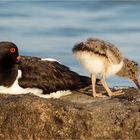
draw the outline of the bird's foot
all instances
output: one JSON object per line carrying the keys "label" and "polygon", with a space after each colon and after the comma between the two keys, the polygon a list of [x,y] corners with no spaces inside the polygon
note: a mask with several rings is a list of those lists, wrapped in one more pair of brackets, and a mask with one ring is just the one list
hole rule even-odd
{"label": "bird's foot", "polygon": [[105,96],[101,93],[93,93],[93,97],[103,97]]}
{"label": "bird's foot", "polygon": [[121,90],[117,91],[108,93],[109,96],[119,96],[124,94],[126,93]]}

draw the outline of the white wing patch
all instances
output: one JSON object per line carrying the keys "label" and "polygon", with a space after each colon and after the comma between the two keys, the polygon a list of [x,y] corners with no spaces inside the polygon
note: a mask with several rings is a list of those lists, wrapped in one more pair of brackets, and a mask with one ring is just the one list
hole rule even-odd
{"label": "white wing patch", "polygon": [[18,74],[16,79],[12,86],[10,87],[8,87],[0,86],[0,93],[3,94],[16,94],[14,95],[19,94],[23,94],[34,93],[32,94],[36,95],[40,97],[47,98],[60,98],[62,96],[68,95],[72,93],[68,90],[66,91],[59,91],[48,94],[44,95],[46,94],[43,94],[43,90],[42,89],[34,88],[24,88],[20,87],[18,83],[18,79],[22,77],[22,73],[21,70],[18,70]]}
{"label": "white wing patch", "polygon": [[40,60],[44,61],[48,61],[55,62],[53,61],[60,63],[59,61],[53,58],[43,58]]}
{"label": "white wing patch", "polygon": [[48,94],[37,94],[39,93],[35,94],[36,95],[43,98],[60,98],[60,97],[72,94],[73,93],[69,90],[65,90],[67,91],[59,91]]}

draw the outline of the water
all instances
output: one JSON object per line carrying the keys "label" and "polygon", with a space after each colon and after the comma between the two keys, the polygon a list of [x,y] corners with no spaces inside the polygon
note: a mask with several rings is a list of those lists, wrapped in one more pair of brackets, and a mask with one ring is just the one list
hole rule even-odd
{"label": "water", "polygon": [[[68,66],[73,70],[81,74],[89,75],[79,64],[76,59],[72,55],[72,48],[76,42],[82,41],[89,37],[97,37],[111,42],[117,45],[125,57],[128,57],[137,61],[140,62],[139,51],[140,53],[140,2],[136,1],[108,1],[104,0],[100,1],[84,0],[55,0],[45,1],[17,0],[1,1],[0,2],[0,41],[6,40],[11,41],[17,44],[22,55],[28,55],[42,57],[52,57],[58,59],[62,63]],[[113,77],[108,79],[109,86],[120,85],[133,85],[133,83],[126,79]]]}

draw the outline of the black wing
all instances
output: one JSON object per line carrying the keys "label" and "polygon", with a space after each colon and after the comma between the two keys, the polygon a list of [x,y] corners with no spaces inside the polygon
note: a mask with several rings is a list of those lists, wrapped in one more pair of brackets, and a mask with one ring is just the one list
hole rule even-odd
{"label": "black wing", "polygon": [[34,87],[38,88],[43,89],[43,93],[46,94],[60,90],[73,90],[82,88],[90,85],[91,83],[91,81],[89,77],[83,76],[80,75],[75,72],[72,71],[67,67],[61,64],[56,61],[41,61],[41,59],[40,58],[32,57],[23,57],[22,55],[22,58],[19,64],[18,65],[22,72],[22,77],[23,78],[19,79],[19,84],[20,86],[25,88],[29,87],[33,88]]}

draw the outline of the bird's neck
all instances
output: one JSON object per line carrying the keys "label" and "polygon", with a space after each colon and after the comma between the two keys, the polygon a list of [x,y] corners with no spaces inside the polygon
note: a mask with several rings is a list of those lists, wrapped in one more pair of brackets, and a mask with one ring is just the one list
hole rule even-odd
{"label": "bird's neck", "polygon": [[125,69],[123,66],[120,71],[116,74],[117,76],[124,77],[124,73]]}
{"label": "bird's neck", "polygon": [[14,61],[14,60],[7,56],[5,58],[5,56],[1,58],[0,61],[0,69],[4,69],[5,70],[13,68],[16,64]]}
{"label": "bird's neck", "polygon": [[16,78],[18,73],[18,70],[17,65],[12,62],[8,61],[1,61],[0,59],[0,86],[3,86],[1,85],[8,87],[12,85]]}
{"label": "bird's neck", "polygon": [[127,68],[127,64],[124,60],[123,65],[121,69],[116,75],[120,77],[129,77],[128,66]]}

